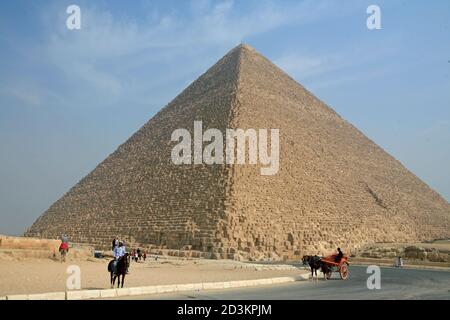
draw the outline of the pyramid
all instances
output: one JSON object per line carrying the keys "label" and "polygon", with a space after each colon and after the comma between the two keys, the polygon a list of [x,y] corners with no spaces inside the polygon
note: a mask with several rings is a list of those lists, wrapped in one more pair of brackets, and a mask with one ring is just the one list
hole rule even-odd
{"label": "pyramid", "polygon": [[[72,241],[107,248],[115,236],[130,242],[172,249],[190,249],[211,253],[218,258],[291,258],[304,254],[325,253],[339,246],[350,251],[368,243],[383,242],[412,242],[450,237],[450,204],[358,130],[250,46],[240,45],[233,49],[160,111],[131,137],[38,218],[24,235],[52,238],[64,232],[70,235]],[[260,175],[261,164],[173,164],[170,153],[176,143],[170,140],[175,129],[185,128],[193,135],[194,121],[202,121],[203,129],[216,128],[223,132],[228,128],[279,128],[280,169],[275,175]]]}

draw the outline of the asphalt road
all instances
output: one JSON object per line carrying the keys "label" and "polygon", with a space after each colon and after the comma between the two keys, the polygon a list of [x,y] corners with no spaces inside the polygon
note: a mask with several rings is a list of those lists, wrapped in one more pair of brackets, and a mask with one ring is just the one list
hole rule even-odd
{"label": "asphalt road", "polygon": [[278,300],[317,299],[443,299],[450,300],[450,272],[444,271],[385,268],[381,268],[381,289],[367,289],[367,279],[371,274],[366,273],[367,267],[350,266],[350,278],[345,281],[340,279],[338,274],[334,273],[332,279],[325,281],[319,276],[319,282],[301,281],[287,284],[218,290],[211,290],[191,291],[180,293],[142,296],[124,297],[122,299],[140,300],[162,299],[215,300],[215,299],[234,300],[259,299],[264,300],[273,299]]}

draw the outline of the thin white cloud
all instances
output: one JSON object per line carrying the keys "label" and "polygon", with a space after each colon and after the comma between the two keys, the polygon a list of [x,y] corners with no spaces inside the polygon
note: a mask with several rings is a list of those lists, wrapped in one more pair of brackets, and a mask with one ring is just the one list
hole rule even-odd
{"label": "thin white cloud", "polygon": [[[159,67],[163,63],[174,69],[171,80],[183,80],[186,75],[192,73],[192,65],[204,71],[206,66],[204,56],[212,51],[223,52],[247,38],[291,24],[307,24],[318,19],[324,19],[342,12],[341,6],[330,1],[304,1],[286,4],[282,2],[270,1],[254,1],[247,4],[249,9],[241,13],[233,0],[219,2],[195,1],[190,2],[190,16],[183,16],[182,12],[169,11],[162,13],[152,6],[145,6],[144,19],[136,21],[131,17],[123,16],[119,18],[104,8],[100,9],[91,4],[82,6],[82,25],[79,31],[66,30],[64,21],[66,15],[60,15],[60,28],[49,27],[47,41],[35,48],[24,47],[24,51],[37,53],[41,60],[39,63],[50,66],[59,72],[62,82],[70,89],[64,92],[67,102],[79,105],[113,104],[122,101],[144,101],[148,96],[148,90],[143,85],[158,85],[154,81],[168,78]],[[317,68],[328,67],[328,60],[303,58],[303,63],[295,67],[295,56],[284,58],[284,63],[296,73],[317,73]],[[37,92],[33,100],[29,98],[31,103],[44,99]],[[50,20],[50,14],[46,12],[43,17]],[[15,91],[19,92],[23,89],[18,87]],[[164,98],[160,95],[156,100]],[[52,82],[47,85],[52,88]]]}
{"label": "thin white cloud", "polygon": [[[111,104],[122,100],[131,101],[145,101],[148,97],[148,88],[154,88],[156,92],[153,98],[159,100],[163,99],[157,87],[169,79],[173,81],[184,80],[193,70],[193,66],[198,70],[204,71],[213,60],[205,61],[205,56],[211,56],[211,52],[224,52],[245,39],[288,25],[304,25],[322,19],[328,19],[349,10],[332,1],[310,0],[289,3],[264,0],[246,2],[246,10],[242,12],[235,1],[210,2],[193,0],[190,5],[188,13],[167,10],[163,12],[151,5],[144,6],[143,19],[137,20],[122,14],[118,19],[117,14],[91,4],[82,6],[82,27],[80,31],[68,31],[65,27],[66,14],[60,15],[59,30],[50,25],[48,39],[41,48],[31,48],[44,62],[60,72],[63,79],[72,90],[64,93],[68,95],[67,101],[79,105]],[[311,75],[329,70],[330,62],[328,57],[317,59],[303,56],[303,62],[295,67],[296,57],[291,54],[285,61],[294,74],[306,72]],[[54,15],[44,14],[46,21]],[[158,67],[162,64],[165,66],[165,71]]]}
{"label": "thin white cloud", "polygon": [[316,89],[320,88],[340,85],[346,83],[362,81],[385,75],[389,72],[394,72],[393,69],[387,66],[380,68],[379,64],[374,63],[378,59],[393,56],[399,52],[398,44],[396,46],[396,36],[383,39],[384,46],[379,46],[377,42],[373,42],[362,43],[361,46],[356,47],[352,44],[349,46],[338,48],[332,53],[327,53],[310,51],[306,53],[300,51],[284,53],[274,61],[280,68],[299,81],[305,84],[309,84]]}
{"label": "thin white cloud", "polygon": [[7,97],[13,98],[17,100],[21,103],[23,103],[30,106],[38,106],[41,104],[41,100],[39,95],[31,92],[28,90],[19,90],[18,88],[14,87],[4,87],[0,88],[0,94]]}
{"label": "thin white cloud", "polygon": [[323,57],[317,57],[300,55],[295,53],[291,53],[278,58],[275,62],[280,68],[288,73],[297,77],[306,77],[322,73],[324,72],[324,66],[326,66],[329,58]]}
{"label": "thin white cloud", "polygon": [[37,107],[45,105],[49,103],[60,105],[63,101],[62,96],[46,88],[39,84],[21,80],[13,78],[10,78],[8,84],[0,84],[0,98],[3,102],[3,98],[13,99],[18,101],[20,105],[33,107]]}

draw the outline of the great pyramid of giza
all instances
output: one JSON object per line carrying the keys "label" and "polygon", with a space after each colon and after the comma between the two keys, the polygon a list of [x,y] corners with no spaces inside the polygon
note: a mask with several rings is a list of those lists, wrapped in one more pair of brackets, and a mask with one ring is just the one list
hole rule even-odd
{"label": "great pyramid of giza", "polygon": [[[25,235],[52,238],[64,232],[70,235],[72,241],[91,244],[100,247],[108,247],[113,237],[118,236],[132,242],[176,249],[189,248],[214,254],[220,258],[232,258],[238,254],[245,257],[292,257],[309,253],[323,253],[339,246],[347,250],[352,250],[364,244],[376,242],[404,242],[430,240],[450,237],[450,204],[396,160],[268,60],[247,45],[238,45],[152,118],[129,139],[56,202],[32,225]],[[170,141],[174,129],[187,128],[192,134],[195,120],[203,121],[203,129],[216,128],[223,131],[227,128],[278,128],[280,137],[280,166],[276,175],[260,175],[260,164],[208,164],[175,165],[171,159],[171,152],[176,142]]]}

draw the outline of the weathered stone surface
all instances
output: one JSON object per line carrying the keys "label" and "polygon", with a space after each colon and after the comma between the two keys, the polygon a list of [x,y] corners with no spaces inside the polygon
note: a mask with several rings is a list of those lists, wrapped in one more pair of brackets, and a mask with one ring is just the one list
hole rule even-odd
{"label": "weathered stone surface", "polygon": [[4,235],[0,235],[0,249],[25,250],[40,250],[53,251],[58,249],[61,242],[60,240],[38,239],[19,237],[8,236]]}
{"label": "weathered stone surface", "polygon": [[433,247],[433,244],[423,244],[427,247],[423,247],[414,245],[407,245],[397,244],[397,247],[386,247],[368,246],[360,250],[357,255],[367,258],[377,258],[382,259],[389,258],[402,257],[412,261],[450,262],[450,250],[445,249],[444,245],[440,245],[438,244]]}
{"label": "weathered stone surface", "polygon": [[[61,242],[60,240],[29,238],[0,235],[0,259],[6,259],[10,260],[31,258],[44,259],[50,258],[51,259],[59,259],[59,246]],[[76,246],[71,242],[67,260],[80,259],[88,259],[93,256],[93,248],[88,246]]]}
{"label": "weathered stone surface", "polygon": [[[231,254],[239,259],[279,259],[297,257],[305,253],[324,253],[339,246],[349,251],[367,243],[380,242],[412,242],[450,237],[450,206],[446,201],[397,161],[291,78],[250,47],[242,45],[235,48],[173,100],[96,168],[49,208],[31,227],[25,235],[53,238],[65,231],[76,242],[92,244],[107,249],[113,237],[118,236],[130,242],[154,246],[161,251],[187,249],[209,253],[211,258],[227,258]],[[275,176],[261,176],[260,165],[174,165],[171,161],[171,151],[176,142],[171,142],[171,134],[175,129],[186,128],[193,134],[194,120],[203,120],[203,129],[216,128],[224,132],[226,128],[278,128],[280,132],[280,170]]]}

